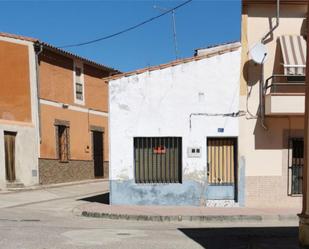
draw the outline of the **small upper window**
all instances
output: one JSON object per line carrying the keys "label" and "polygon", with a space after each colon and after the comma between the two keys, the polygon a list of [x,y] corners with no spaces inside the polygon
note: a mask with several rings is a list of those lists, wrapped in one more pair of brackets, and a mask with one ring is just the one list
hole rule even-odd
{"label": "small upper window", "polygon": [[77,67],[75,67],[75,73],[77,77],[80,77],[81,75],[81,68]]}
{"label": "small upper window", "polygon": [[83,101],[83,85],[77,82],[76,83],[76,99]]}
{"label": "small upper window", "polygon": [[75,103],[80,104],[84,104],[84,81],[83,72],[83,68],[81,63],[75,63],[74,70],[74,95]]}

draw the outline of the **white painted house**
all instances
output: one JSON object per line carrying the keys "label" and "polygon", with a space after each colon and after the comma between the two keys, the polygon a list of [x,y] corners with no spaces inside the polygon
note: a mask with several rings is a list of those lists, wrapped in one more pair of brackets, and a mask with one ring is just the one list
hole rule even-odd
{"label": "white painted house", "polygon": [[237,161],[237,140],[239,131],[238,118],[242,114],[239,110],[239,85],[241,48],[239,42],[222,46],[218,49],[203,49],[201,54],[191,58],[180,60],[167,64],[144,69],[109,78],[109,93],[110,157],[110,204],[157,205],[227,205],[243,205],[243,198],[244,194],[243,181],[244,175]]}

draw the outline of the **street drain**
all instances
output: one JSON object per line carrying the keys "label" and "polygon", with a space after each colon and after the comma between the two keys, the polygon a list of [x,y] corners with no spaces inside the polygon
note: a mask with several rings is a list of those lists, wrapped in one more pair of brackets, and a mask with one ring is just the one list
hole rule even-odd
{"label": "street drain", "polygon": [[129,236],[131,234],[129,233],[117,233],[117,235],[124,236]]}

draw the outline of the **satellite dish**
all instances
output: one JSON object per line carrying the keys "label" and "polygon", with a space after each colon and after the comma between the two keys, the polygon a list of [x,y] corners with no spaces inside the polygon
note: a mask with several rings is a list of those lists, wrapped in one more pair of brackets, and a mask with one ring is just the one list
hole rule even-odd
{"label": "satellite dish", "polygon": [[259,42],[255,44],[254,44],[250,50],[249,51],[250,56],[253,61],[258,64],[263,64],[267,59],[268,54],[266,46],[263,43]]}

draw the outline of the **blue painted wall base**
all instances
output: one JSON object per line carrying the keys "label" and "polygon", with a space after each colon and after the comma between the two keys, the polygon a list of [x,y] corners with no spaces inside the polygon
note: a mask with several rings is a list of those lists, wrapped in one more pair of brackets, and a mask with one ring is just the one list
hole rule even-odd
{"label": "blue painted wall base", "polygon": [[110,180],[110,187],[111,192],[110,196],[112,205],[166,205],[173,206],[177,205],[190,206],[199,206],[207,200],[234,200],[234,186],[206,186],[199,182],[191,180],[186,180],[181,184],[137,184],[132,180]]}

